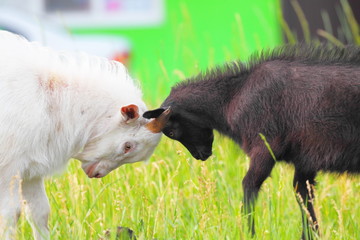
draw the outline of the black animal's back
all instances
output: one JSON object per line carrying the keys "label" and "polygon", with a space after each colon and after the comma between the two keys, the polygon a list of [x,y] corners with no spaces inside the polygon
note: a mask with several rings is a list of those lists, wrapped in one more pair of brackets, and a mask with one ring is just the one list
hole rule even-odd
{"label": "black animal's back", "polygon": [[303,63],[273,60],[259,64],[253,68],[240,92],[234,96],[228,107],[228,120],[232,130],[232,137],[239,142],[250,155],[253,148],[260,144],[259,132],[264,134],[280,160],[292,162],[310,170],[342,171],[360,172],[360,153],[358,149],[360,145],[360,114],[359,110],[360,104],[360,68],[354,65],[350,66],[333,64],[317,66],[307,65]]}

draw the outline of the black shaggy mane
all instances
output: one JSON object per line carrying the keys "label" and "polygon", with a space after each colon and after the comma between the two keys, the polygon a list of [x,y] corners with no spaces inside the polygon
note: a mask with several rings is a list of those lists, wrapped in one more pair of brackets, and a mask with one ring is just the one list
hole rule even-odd
{"label": "black shaggy mane", "polygon": [[311,65],[317,64],[326,65],[336,64],[347,65],[360,65],[360,48],[356,46],[351,45],[344,47],[333,46],[322,44],[324,45],[317,45],[297,44],[295,45],[286,45],[275,48],[272,50],[264,50],[257,54],[256,53],[251,56],[249,61],[250,67],[257,64],[268,61],[278,60],[283,61],[293,61]]}
{"label": "black shaggy mane", "polygon": [[308,65],[337,65],[360,66],[360,47],[352,45],[342,47],[326,45],[327,44],[318,45],[310,44],[296,44],[294,45],[285,45],[277,47],[273,49],[267,49],[254,53],[249,57],[247,62],[237,61],[231,62],[208,70],[177,84],[175,88],[188,85],[189,83],[204,80],[208,80],[212,81],[230,79],[243,74],[245,75],[251,72],[256,66],[265,62],[274,61],[280,61],[295,62]]}

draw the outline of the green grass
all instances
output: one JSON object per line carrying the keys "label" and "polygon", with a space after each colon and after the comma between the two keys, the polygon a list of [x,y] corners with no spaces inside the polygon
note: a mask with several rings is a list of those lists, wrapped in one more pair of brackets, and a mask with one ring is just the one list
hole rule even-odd
{"label": "green grass", "polygon": [[[122,166],[102,179],[88,179],[80,167],[80,163],[73,159],[64,174],[46,179],[46,188],[51,207],[51,215],[49,221],[52,239],[101,239],[109,228],[114,231],[117,226],[130,227],[140,239],[250,239],[246,229],[247,225],[241,211],[243,194],[241,182],[248,168],[249,160],[236,144],[228,139],[216,134],[212,158],[204,162],[194,160],[182,145],[164,137],[148,164],[140,163]],[[191,16],[187,16],[187,9],[183,8],[184,16],[179,28],[173,29],[179,40],[175,53],[181,63],[175,68],[170,68],[159,58],[157,68],[144,66],[133,71],[134,75],[141,80],[157,78],[157,86],[150,89],[144,89],[145,98],[150,107],[157,107],[167,95],[172,84],[203,69],[201,66],[212,66],[222,58],[224,62],[242,58],[249,53],[242,38],[243,30],[240,15],[234,15],[233,45],[224,47],[207,46],[201,51],[196,47],[203,43],[186,24],[191,24]],[[315,207],[320,225],[321,239],[360,239],[360,205],[358,199],[360,188],[360,177],[341,175],[319,174],[316,192]],[[293,168],[289,165],[278,163],[269,178],[264,183],[257,202],[255,223],[257,232],[255,239],[300,239],[301,231],[301,215],[292,187]],[[21,215],[17,239],[32,239],[31,227]],[[350,29],[356,33],[354,42],[358,43],[358,34],[350,11],[347,9]],[[295,40],[279,13],[280,22],[289,39]],[[330,33],[320,32],[332,42],[337,43]],[[197,57],[198,53],[208,60],[200,62]],[[212,57],[215,50],[217,54],[217,61]],[[346,1],[341,2],[347,8]]]}
{"label": "green grass", "polygon": [[[139,239],[249,239],[246,229],[245,219],[241,212],[243,191],[240,183],[248,168],[249,160],[234,143],[216,134],[214,146],[214,155],[205,162],[194,160],[181,145],[164,137],[149,163],[139,163],[122,166],[103,179],[88,179],[81,169],[78,161],[72,161],[64,175],[53,177],[45,182],[51,206],[50,226],[52,239],[100,239],[106,230],[122,226],[131,228]],[[256,207],[256,222],[257,234],[255,239],[299,239],[301,232],[301,216],[292,188],[293,167],[283,164],[278,164],[263,186]],[[316,211],[318,215],[323,239],[360,239],[360,229],[358,228],[360,212],[357,195],[360,190],[360,182],[358,177],[335,176],[320,174],[317,178],[319,182],[316,192]],[[19,239],[31,239],[31,229],[22,216],[19,226]]]}

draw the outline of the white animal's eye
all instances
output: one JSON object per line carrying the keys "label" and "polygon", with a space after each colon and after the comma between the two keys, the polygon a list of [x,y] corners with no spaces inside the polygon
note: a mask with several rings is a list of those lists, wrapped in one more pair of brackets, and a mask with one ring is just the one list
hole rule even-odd
{"label": "white animal's eye", "polygon": [[132,148],[132,144],[130,142],[126,142],[124,145],[124,153],[126,153],[130,152]]}

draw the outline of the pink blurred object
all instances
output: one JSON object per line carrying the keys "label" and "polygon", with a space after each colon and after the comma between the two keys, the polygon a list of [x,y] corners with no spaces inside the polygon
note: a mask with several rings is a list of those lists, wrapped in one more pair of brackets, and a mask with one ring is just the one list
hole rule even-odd
{"label": "pink blurred object", "polygon": [[122,9],[120,8],[122,7],[120,1],[116,0],[107,0],[106,3],[106,9],[111,12],[115,12],[120,10],[118,9]]}

